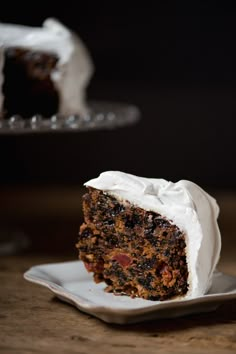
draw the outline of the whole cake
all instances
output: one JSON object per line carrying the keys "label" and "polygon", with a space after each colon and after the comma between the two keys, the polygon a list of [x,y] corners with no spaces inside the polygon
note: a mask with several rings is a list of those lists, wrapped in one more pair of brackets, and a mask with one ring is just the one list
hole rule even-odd
{"label": "whole cake", "polygon": [[88,52],[84,45],[78,36],[70,31],[63,25],[55,19],[47,19],[43,24],[42,28],[8,24],[0,24],[0,117],[7,118],[13,115],[20,115],[25,118],[31,117],[36,114],[40,114],[44,117],[49,117],[55,114],[68,115],[82,115],[86,113],[86,88],[93,72],[93,65]]}
{"label": "whole cake", "polygon": [[121,294],[152,300],[164,300],[179,297],[193,297],[200,296],[207,292],[211,284],[214,271],[219,259],[221,246],[221,238],[217,223],[219,209],[215,200],[198,186],[192,182],[184,180],[174,183],[161,179],[142,178],[116,171],[109,171],[103,173],[97,178],[85,183],[88,191],[83,197],[84,222],[81,226],[77,246],[80,258],[89,272],[93,272],[95,283],[103,281],[107,284],[106,291]]}

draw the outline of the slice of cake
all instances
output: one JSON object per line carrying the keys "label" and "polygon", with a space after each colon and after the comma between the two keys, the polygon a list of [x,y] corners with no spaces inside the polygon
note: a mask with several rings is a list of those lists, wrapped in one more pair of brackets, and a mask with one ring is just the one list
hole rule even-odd
{"label": "slice of cake", "polygon": [[217,223],[219,209],[215,200],[198,186],[192,182],[183,180],[176,183],[169,182],[163,179],[152,179],[139,177],[115,171],[109,171],[101,174],[98,178],[91,180],[85,184],[88,190],[83,199],[84,222],[80,228],[78,244],[79,258],[83,261],[88,271],[93,272],[95,282],[104,281],[107,285],[106,291],[152,300],[164,300],[179,297],[194,297],[202,295],[207,292],[211,284],[213,273],[219,259],[221,244],[221,238]]}
{"label": "slice of cake", "polygon": [[87,50],[79,37],[70,31],[60,23],[53,19],[47,19],[41,28],[9,24],[0,24],[0,116],[6,118],[16,115],[20,115],[24,118],[29,118],[36,114],[40,114],[44,117],[49,117],[55,114],[68,115],[82,115],[86,114],[86,88],[93,72],[93,65]]}

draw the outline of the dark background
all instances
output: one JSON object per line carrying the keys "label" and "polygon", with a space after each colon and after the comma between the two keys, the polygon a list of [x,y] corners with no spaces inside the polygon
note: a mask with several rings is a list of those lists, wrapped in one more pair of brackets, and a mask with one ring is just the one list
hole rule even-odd
{"label": "dark background", "polygon": [[142,118],[139,123],[131,127],[120,128],[112,131],[100,131],[66,134],[19,136],[0,136],[1,169],[0,180],[1,184],[54,184],[63,185],[80,184],[106,170],[114,169],[149,177],[165,178],[175,181],[182,179],[190,179],[206,187],[219,188],[236,188],[235,147],[235,54],[236,43],[235,34],[235,12],[230,3],[201,1],[180,4],[167,2],[163,5],[127,5],[104,5],[100,2],[78,2],[74,5],[62,3],[51,9],[40,2],[18,8],[10,5],[1,10],[0,21],[30,25],[39,25],[49,16],[56,17],[79,34],[90,50],[96,69],[88,90],[88,99],[119,101],[136,104],[142,112]]}

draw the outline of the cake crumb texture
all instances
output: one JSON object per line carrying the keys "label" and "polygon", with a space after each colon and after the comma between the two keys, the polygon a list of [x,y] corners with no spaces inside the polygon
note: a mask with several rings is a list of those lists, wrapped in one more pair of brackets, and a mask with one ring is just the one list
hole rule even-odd
{"label": "cake crumb texture", "polygon": [[175,225],[160,214],[137,207],[126,201],[120,201],[116,197],[89,186],[88,191],[83,197],[84,223],[80,226],[79,238],[76,246],[78,250],[80,258],[89,272],[93,272],[95,282],[98,283],[103,281],[107,284],[106,291],[119,295],[124,294],[133,297],[139,297],[150,300],[164,300],[186,294],[188,287],[188,269],[186,261],[186,251],[185,234]]}

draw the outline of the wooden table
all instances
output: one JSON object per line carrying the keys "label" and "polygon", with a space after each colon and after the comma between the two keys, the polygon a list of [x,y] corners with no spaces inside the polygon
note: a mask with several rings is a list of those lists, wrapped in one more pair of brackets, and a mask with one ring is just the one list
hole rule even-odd
{"label": "wooden table", "polygon": [[[0,280],[1,284],[0,301],[0,352],[6,354],[39,353],[120,353],[206,353],[236,353],[236,301],[227,302],[215,312],[193,315],[183,318],[159,320],[131,325],[113,325],[104,323],[100,320],[83,313],[71,306],[59,301],[46,289],[38,285],[30,283],[23,279],[23,272],[33,265],[49,262],[66,261],[70,257],[40,256],[25,255],[2,258],[0,262]],[[224,268],[230,271],[236,275],[236,262],[232,267],[226,262]]]}
{"label": "wooden table", "polygon": [[[43,287],[23,280],[23,274],[29,267],[39,264],[72,260],[76,257],[73,252],[65,256],[62,252],[56,255],[51,252],[47,254],[29,252],[18,256],[5,256],[0,259],[0,353],[8,354],[49,353],[78,353],[82,354],[101,353],[186,353],[236,353],[236,300],[225,303],[213,313],[196,314],[181,318],[160,320],[130,325],[115,325],[107,324],[55,298],[51,292]],[[220,270],[227,272],[236,276],[236,260],[235,253],[236,247],[234,211],[236,199],[222,197],[221,202],[224,217],[222,221],[223,235],[223,245],[221,261],[219,266]]]}

